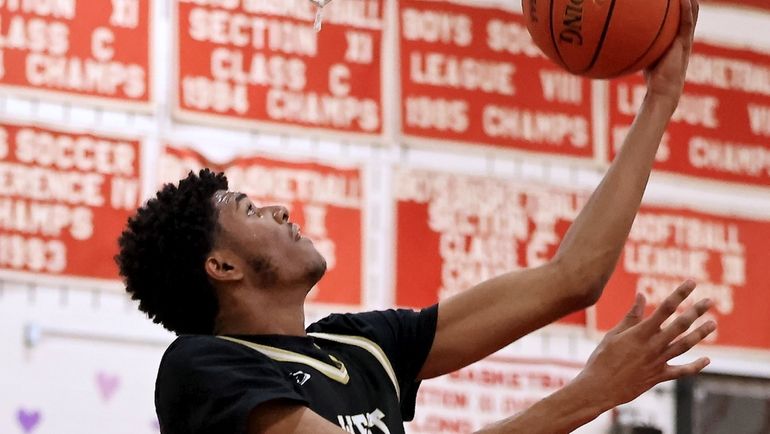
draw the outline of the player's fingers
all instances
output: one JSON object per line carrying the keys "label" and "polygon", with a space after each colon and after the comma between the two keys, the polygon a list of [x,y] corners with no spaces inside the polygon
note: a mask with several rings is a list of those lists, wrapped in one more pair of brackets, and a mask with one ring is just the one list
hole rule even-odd
{"label": "player's fingers", "polygon": [[694,375],[700,373],[704,368],[710,364],[710,359],[703,357],[691,363],[683,365],[671,366],[667,365],[663,372],[655,380],[656,383],[660,383],[681,378],[687,376]]}
{"label": "player's fingers", "polygon": [[621,333],[639,323],[642,319],[645,305],[646,305],[646,299],[643,294],[637,292],[634,303],[629,311],[620,323],[619,323],[611,330],[607,333],[612,335]]}
{"label": "player's fingers", "polygon": [[681,6],[679,36],[683,38],[687,41],[689,41],[694,33],[696,21],[696,9],[694,0],[680,0]]}
{"label": "player's fingers", "polygon": [[696,286],[694,282],[690,280],[688,280],[681,285],[671,294],[667,297],[647,320],[644,321],[646,327],[652,332],[657,332],[662,324],[672,315],[674,314],[679,306],[692,292]]}
{"label": "player's fingers", "polygon": [[690,328],[695,321],[708,311],[713,304],[710,299],[705,299],[700,301],[691,307],[684,313],[675,318],[671,323],[662,329],[660,334],[655,338],[658,345],[667,346],[675,339]]}
{"label": "player's fingers", "polygon": [[702,341],[709,335],[716,330],[716,323],[713,321],[707,321],[706,323],[702,324],[697,328],[680,339],[670,344],[662,356],[662,360],[666,362],[685,353]]}
{"label": "player's fingers", "polygon": [[699,18],[699,8],[700,10],[699,0],[691,0],[693,9],[694,23],[697,27],[697,23]]}

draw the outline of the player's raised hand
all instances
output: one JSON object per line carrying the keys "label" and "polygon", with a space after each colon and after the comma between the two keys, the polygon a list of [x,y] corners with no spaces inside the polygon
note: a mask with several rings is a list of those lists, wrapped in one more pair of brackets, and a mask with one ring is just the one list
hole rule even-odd
{"label": "player's raised hand", "polygon": [[609,407],[629,402],[659,383],[698,373],[710,363],[709,359],[701,358],[685,365],[673,366],[668,363],[671,359],[683,354],[700,342],[716,329],[716,324],[712,321],[705,322],[694,330],[683,336],[696,320],[708,311],[713,303],[707,299],[701,300],[663,327],[664,322],[673,315],[681,304],[695,288],[695,283],[688,281],[675,290],[655,311],[649,318],[643,320],[645,298],[639,293],[631,310],[623,320],[606,335],[589,359],[584,369],[576,380],[588,385],[590,389],[603,394],[607,397]]}
{"label": "player's raised hand", "polygon": [[668,98],[675,106],[678,102],[684,87],[686,74],[693,43],[694,34],[699,12],[699,5],[698,0],[680,0],[681,6],[679,33],[668,50],[658,62],[645,72],[649,96]]}

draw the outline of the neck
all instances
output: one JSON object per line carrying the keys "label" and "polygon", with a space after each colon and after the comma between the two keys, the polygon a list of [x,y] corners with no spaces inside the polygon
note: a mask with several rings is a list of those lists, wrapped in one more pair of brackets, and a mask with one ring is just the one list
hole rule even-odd
{"label": "neck", "polygon": [[242,288],[218,292],[219,297],[219,312],[215,325],[215,334],[226,335],[248,335],[271,334],[298,336],[305,336],[304,323],[304,301],[307,292],[305,288],[273,290],[267,291]]}

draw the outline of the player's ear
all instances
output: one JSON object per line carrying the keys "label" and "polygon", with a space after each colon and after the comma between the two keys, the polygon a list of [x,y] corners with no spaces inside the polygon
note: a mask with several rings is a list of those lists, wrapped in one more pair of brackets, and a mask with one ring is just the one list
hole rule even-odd
{"label": "player's ear", "polygon": [[205,269],[208,276],[216,281],[224,282],[241,280],[243,277],[243,270],[237,257],[228,251],[218,250],[213,250],[208,256],[205,262]]}

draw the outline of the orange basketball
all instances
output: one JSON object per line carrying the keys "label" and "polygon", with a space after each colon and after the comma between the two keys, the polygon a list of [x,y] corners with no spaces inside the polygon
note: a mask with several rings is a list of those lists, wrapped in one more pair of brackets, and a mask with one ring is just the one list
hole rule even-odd
{"label": "orange basketball", "polygon": [[548,57],[572,73],[593,78],[610,78],[635,72],[648,66],[660,58],[671,44],[678,31],[681,8],[680,0],[522,0],[523,10],[531,37]]}

